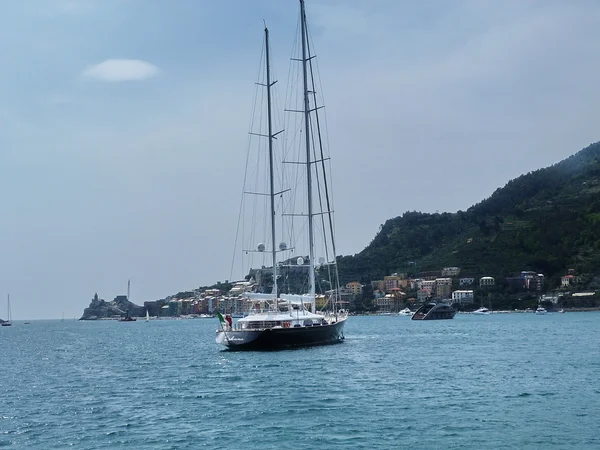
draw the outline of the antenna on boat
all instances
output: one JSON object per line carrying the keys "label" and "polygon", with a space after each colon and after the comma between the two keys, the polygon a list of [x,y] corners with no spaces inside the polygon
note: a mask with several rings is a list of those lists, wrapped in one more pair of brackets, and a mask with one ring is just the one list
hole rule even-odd
{"label": "antenna on boat", "polygon": [[307,183],[308,228],[309,234],[309,291],[311,299],[312,312],[314,313],[316,309],[315,287],[314,244],[313,214],[312,191],[312,167],[310,143],[310,112],[307,64],[310,58],[307,54],[307,39],[306,20],[304,0],[300,0],[301,12],[301,28],[302,50],[302,58],[304,97],[304,115],[305,135],[306,157]]}
{"label": "antenna on boat", "polygon": [[269,160],[270,186],[271,242],[273,277],[273,290],[275,305],[275,311],[278,312],[278,298],[277,275],[277,252],[275,230],[276,226],[275,221],[275,199],[274,176],[273,134],[272,125],[271,87],[275,82],[271,83],[270,74],[269,43],[269,32],[265,21],[265,46],[266,68],[267,109],[268,117],[268,138]]}

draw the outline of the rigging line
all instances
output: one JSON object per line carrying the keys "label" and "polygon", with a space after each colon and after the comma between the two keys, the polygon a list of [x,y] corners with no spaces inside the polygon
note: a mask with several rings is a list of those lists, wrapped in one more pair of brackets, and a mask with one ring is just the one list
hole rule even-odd
{"label": "rigging line", "polygon": [[[321,157],[322,169],[325,193],[328,206],[327,214],[330,221],[330,228],[332,243],[332,250],[334,246],[333,237],[333,231],[331,225],[331,218],[330,205],[328,197],[327,182],[327,176],[325,167],[323,163],[324,157],[323,145],[322,140],[317,107],[316,87],[314,81],[312,58],[310,58],[309,62],[313,99],[315,109],[316,123],[312,121],[311,124],[315,123],[316,127]],[[329,263],[329,249],[325,222],[325,218],[321,215],[322,234],[326,259]],[[337,281],[333,279],[330,265],[327,263],[326,271],[330,286],[332,288],[338,291],[338,285]],[[317,182],[320,209],[323,213],[323,205],[321,189],[321,184],[319,180],[319,173],[318,166],[316,166],[315,171]],[[316,161],[317,159],[315,137],[312,133],[313,153]],[[319,280],[319,287],[323,288]],[[310,47],[308,47],[309,51],[310,56]],[[333,308],[335,310],[335,302]]]}
{"label": "rigging line", "polygon": [[[336,277],[336,292],[339,292],[339,273],[337,267],[337,255],[335,242],[333,221],[330,202],[329,191],[326,173],[325,162],[322,138],[320,126],[320,123],[318,110],[315,110],[315,118],[318,134],[322,168],[323,172],[324,184],[327,206],[328,215],[334,260],[336,263],[335,269]],[[313,87],[313,95],[315,106],[317,106],[316,92],[312,59],[309,59],[309,65],[312,85]],[[307,39],[307,45],[309,54],[310,56],[310,39]],[[308,32],[308,25],[306,25],[307,30],[307,35],[311,36]]]}
{"label": "rigging line", "polygon": [[[242,187],[242,193],[240,201],[239,213],[238,217],[236,233],[234,241],[232,262],[230,269],[230,275],[229,279],[233,279],[233,274],[236,258],[235,258],[240,231],[240,225],[244,225],[244,198],[245,197],[243,193],[246,186],[250,155],[250,150],[252,141],[252,137],[248,136],[246,156],[244,176]],[[258,94],[258,86],[255,87],[252,105],[252,113],[249,122],[249,129],[252,130],[254,126],[256,106]],[[261,71],[264,49],[261,42],[261,58],[260,56],[258,71],[255,79],[260,79],[260,71]],[[242,269],[243,271],[243,259],[241,259]],[[243,232],[242,234],[242,242],[243,240]]]}
{"label": "rigging line", "polygon": [[[323,212],[323,204],[318,166],[314,169],[315,175],[315,180],[317,188],[317,196],[319,201],[319,205],[321,212]],[[327,240],[327,236],[326,232],[324,215],[322,214],[320,216],[320,220],[322,227],[324,246],[325,254],[328,261],[329,259]],[[317,159],[314,133],[311,133],[312,146],[314,159]],[[311,125],[313,123],[311,120]],[[322,175],[325,177],[325,174]]]}
{"label": "rigging line", "polygon": [[[322,103],[326,105],[324,94],[322,88],[322,81],[320,71],[318,64],[315,64],[314,68],[316,72],[317,76],[319,91]],[[324,147],[330,149],[329,137],[327,119],[327,114],[323,111],[323,127],[325,130],[325,132],[320,134],[322,137],[324,134],[326,143]],[[307,28],[307,32],[310,39],[309,44],[313,42],[308,23],[306,24]],[[334,198],[333,193],[331,188],[328,196],[331,200],[332,205],[334,202]],[[311,64],[311,75],[313,78],[313,85],[315,85],[314,80],[314,73],[312,73],[313,69]],[[328,163],[330,174],[331,172],[331,162],[329,159],[327,165]],[[333,216],[333,220],[335,223],[335,219]]]}
{"label": "rigging line", "polygon": [[[332,221],[331,214],[331,207],[329,197],[329,193],[327,177],[325,163],[325,159],[322,139],[320,123],[318,110],[315,110],[315,121],[320,152],[324,186],[327,205],[327,210],[329,221],[332,244],[332,249],[335,255],[336,255]],[[313,96],[315,108],[317,104],[316,89],[315,83],[312,59],[310,59],[309,64]],[[310,44],[307,42],[309,54],[310,56]]]}

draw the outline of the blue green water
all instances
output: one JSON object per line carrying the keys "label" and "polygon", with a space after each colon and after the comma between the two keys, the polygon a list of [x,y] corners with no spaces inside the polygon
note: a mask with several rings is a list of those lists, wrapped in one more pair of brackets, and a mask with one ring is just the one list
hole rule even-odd
{"label": "blue green water", "polygon": [[536,316],[532,314],[458,315],[451,321],[416,322],[406,317],[351,317],[346,326],[346,341],[340,345],[300,350],[264,353],[233,353],[220,351],[214,343],[215,319],[122,323],[111,321],[87,322],[56,321],[17,323],[12,328],[0,328],[0,447],[32,449],[74,448],[91,449],[137,448],[146,449],[227,448],[266,449],[350,448],[539,449],[598,449],[600,444],[597,422],[600,412],[600,313],[570,313]]}

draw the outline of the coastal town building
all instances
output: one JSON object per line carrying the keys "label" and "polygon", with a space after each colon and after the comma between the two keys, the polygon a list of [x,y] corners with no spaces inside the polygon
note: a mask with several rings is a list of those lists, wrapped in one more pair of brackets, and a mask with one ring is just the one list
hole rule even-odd
{"label": "coastal town building", "polygon": [[390,292],[392,289],[401,287],[402,283],[401,283],[404,279],[404,277],[396,274],[388,276],[384,276],[385,288],[386,292]]}
{"label": "coastal town building", "polygon": [[543,274],[540,274],[534,271],[522,271],[520,275],[524,281],[524,285],[525,289],[529,290],[533,290],[540,291],[543,289],[545,278]]}
{"label": "coastal town building", "polygon": [[495,285],[495,279],[492,277],[486,276],[481,278],[480,279],[480,287],[491,286]]}
{"label": "coastal town building", "polygon": [[544,275],[533,271],[522,271],[519,276],[506,277],[505,279],[507,283],[511,288],[521,290],[538,291],[542,291],[544,286],[545,279]]}
{"label": "coastal town building", "polygon": [[379,312],[392,312],[393,304],[394,304],[394,300],[391,295],[386,295],[384,296],[376,299],[376,307]]}
{"label": "coastal town building", "polygon": [[315,302],[317,310],[321,310],[327,306],[328,301],[326,296],[324,295],[316,295],[315,298]]}
{"label": "coastal town building", "polygon": [[[251,291],[255,283],[252,281],[237,281],[230,290],[228,295],[233,296],[238,296]],[[208,292],[209,290],[205,292],[208,295],[215,295]]]}
{"label": "coastal town building", "polygon": [[457,290],[453,292],[452,293],[452,299],[453,303],[461,303],[459,304],[468,303],[472,303],[474,300],[474,291],[472,290]]}
{"label": "coastal town building", "polygon": [[452,278],[437,278],[435,281],[435,296],[442,299],[446,299],[450,298],[451,294]]}
{"label": "coastal town building", "polygon": [[567,287],[575,283],[575,277],[573,274],[569,274],[561,277],[561,286],[563,287]]}
{"label": "coastal town building", "polygon": [[354,281],[346,284],[346,289],[351,293],[356,296],[361,295],[363,286],[362,284],[356,281]]}
{"label": "coastal town building", "polygon": [[409,280],[408,286],[410,286],[410,289],[415,290],[417,290],[421,288],[421,284],[423,280],[419,278],[415,278],[417,279],[413,279]]}
{"label": "coastal town building", "polygon": [[543,302],[550,302],[557,305],[561,297],[559,295],[553,294],[555,295],[544,295],[540,296],[540,301]]}
{"label": "coastal town building", "polygon": [[459,275],[461,269],[458,267],[446,267],[442,269],[441,274],[442,277],[450,277]]}
{"label": "coastal town building", "polygon": [[459,286],[466,286],[473,285],[475,280],[473,277],[463,277],[459,279]]}
{"label": "coastal town building", "polygon": [[421,280],[419,289],[427,291],[431,294],[433,292],[435,292],[436,282],[436,280]]}

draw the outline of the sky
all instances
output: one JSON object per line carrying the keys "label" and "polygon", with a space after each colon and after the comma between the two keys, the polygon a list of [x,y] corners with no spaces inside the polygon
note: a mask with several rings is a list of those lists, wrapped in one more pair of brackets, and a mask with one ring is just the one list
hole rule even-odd
{"label": "sky", "polygon": [[[125,292],[131,278],[131,300],[137,303],[229,279],[244,167],[248,128],[265,21],[270,28],[273,64],[280,78],[285,78],[298,21],[297,0],[176,0],[30,0],[26,2],[5,2],[0,17],[0,197],[3,205],[0,220],[0,292],[10,293],[14,319],[79,317],[95,293],[108,300]],[[338,254],[359,253],[374,237],[381,223],[408,210],[451,212],[467,209],[516,176],[557,162],[600,138],[597,121],[600,116],[600,4],[594,0],[561,1],[424,0],[306,0],[307,16],[319,64],[332,158]],[[5,317],[4,301],[0,300],[0,317]]]}

